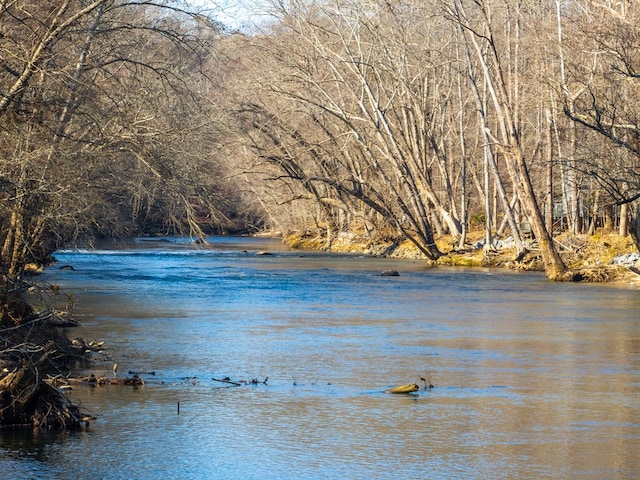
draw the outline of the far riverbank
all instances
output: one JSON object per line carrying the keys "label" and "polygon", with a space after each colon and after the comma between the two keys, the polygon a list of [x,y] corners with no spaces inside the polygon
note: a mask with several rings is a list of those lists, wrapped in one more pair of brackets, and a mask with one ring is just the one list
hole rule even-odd
{"label": "far riverbank", "polygon": [[[477,232],[469,233],[466,247],[463,251],[456,248],[451,238],[445,237],[438,240],[438,246],[444,255],[436,261],[429,260],[408,240],[398,243],[369,235],[349,232],[339,233],[328,243],[326,232],[314,231],[288,233],[283,236],[283,242],[292,248],[303,250],[320,250],[347,253],[360,253],[366,255],[410,259],[421,259],[433,265],[500,268],[522,271],[544,271],[540,253],[534,241],[530,241],[530,251],[520,260],[514,260],[516,256],[515,250],[507,241],[497,241],[494,249],[483,249],[482,234]],[[630,237],[621,237],[615,234],[591,235],[563,235],[555,238],[561,257],[569,269],[578,273],[581,281],[591,283],[610,283],[640,287],[640,261],[619,264],[619,258],[637,253]]]}

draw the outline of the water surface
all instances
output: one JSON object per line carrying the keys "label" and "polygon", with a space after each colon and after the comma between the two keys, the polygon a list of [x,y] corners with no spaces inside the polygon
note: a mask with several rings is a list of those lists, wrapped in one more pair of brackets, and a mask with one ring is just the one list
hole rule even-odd
{"label": "water surface", "polygon": [[[111,349],[92,371],[109,376],[113,360],[119,362],[119,376],[129,371],[147,371],[145,387],[76,388],[71,394],[99,417],[86,432],[33,436],[10,432],[0,433],[0,472],[11,478],[127,478],[240,479],[391,478],[458,479],[535,478],[632,479],[640,476],[640,298],[636,290],[603,286],[548,283],[542,275],[479,269],[426,268],[422,262],[288,251],[275,241],[262,239],[214,238],[208,247],[197,247],[182,239],[141,239],[124,245],[57,252],[58,265],[49,269],[46,277],[76,297],[76,313],[84,324],[71,335],[106,341]],[[414,395],[389,396],[384,389],[420,380],[422,376],[437,386]],[[266,384],[235,387],[212,380],[226,377],[235,380],[268,379]],[[378,275],[386,268],[400,271],[398,278]],[[75,270],[58,269],[71,264]]]}

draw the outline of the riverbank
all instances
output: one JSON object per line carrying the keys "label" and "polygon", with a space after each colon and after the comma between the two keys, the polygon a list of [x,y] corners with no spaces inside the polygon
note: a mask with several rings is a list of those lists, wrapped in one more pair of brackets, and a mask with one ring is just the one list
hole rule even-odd
{"label": "riverbank", "polygon": [[[323,232],[308,231],[303,233],[295,232],[283,236],[283,242],[292,248],[304,250],[321,250],[408,259],[421,259],[433,265],[500,268],[523,271],[544,271],[541,255],[535,242],[530,242],[529,251],[523,258],[516,260],[516,251],[508,240],[496,242],[495,248],[484,250],[483,245],[482,232],[473,232],[468,235],[466,249],[457,250],[451,237],[442,237],[437,242],[439,249],[445,254],[436,261],[428,260],[417,247],[408,240],[398,243],[369,235],[349,232],[340,233],[329,244]],[[563,235],[554,238],[560,254],[567,267],[576,273],[579,281],[595,283],[610,283],[640,287],[640,265],[631,263],[624,265],[617,264],[616,259],[635,252],[634,244],[629,237],[621,237],[615,234],[599,235]]]}

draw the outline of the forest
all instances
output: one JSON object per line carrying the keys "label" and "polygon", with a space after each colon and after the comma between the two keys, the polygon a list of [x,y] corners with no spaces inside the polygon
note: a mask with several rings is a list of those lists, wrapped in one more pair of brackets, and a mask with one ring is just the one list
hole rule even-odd
{"label": "forest", "polygon": [[429,261],[448,255],[438,242],[445,236],[457,251],[467,249],[471,230],[480,230],[486,252],[500,239],[511,238],[518,259],[535,246],[549,280],[574,279],[558,251],[557,236],[617,234],[640,248],[640,4],[627,0],[267,0],[261,20],[244,28],[230,27],[216,17],[217,9],[168,0],[0,0],[0,254],[2,339],[7,349],[13,334],[24,337],[20,324],[38,317],[24,299],[26,273],[45,263],[59,246],[98,239],[160,234],[189,235],[201,241],[209,234],[320,232],[327,246],[341,233],[357,233],[394,243],[408,241]]}

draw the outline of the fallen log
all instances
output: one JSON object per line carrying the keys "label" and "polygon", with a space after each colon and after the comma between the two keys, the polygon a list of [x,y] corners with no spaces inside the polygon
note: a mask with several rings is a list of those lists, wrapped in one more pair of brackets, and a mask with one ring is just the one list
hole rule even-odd
{"label": "fallen log", "polygon": [[218,382],[223,383],[230,384],[234,386],[240,386],[243,384],[242,383],[231,381],[229,377],[226,377],[222,379],[212,378],[212,380]]}
{"label": "fallen log", "polygon": [[258,378],[253,378],[250,380],[246,380],[232,381],[229,377],[225,377],[221,379],[213,378],[211,379],[214,381],[229,384],[234,386],[251,385],[257,385],[262,384],[266,385],[269,378],[268,376],[262,381],[258,380]]}

